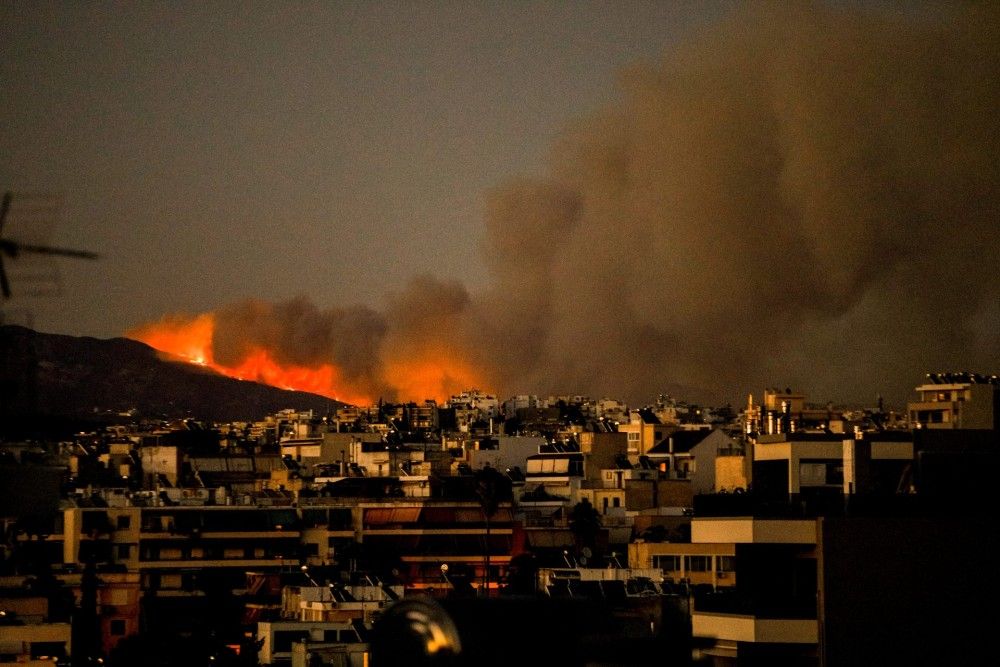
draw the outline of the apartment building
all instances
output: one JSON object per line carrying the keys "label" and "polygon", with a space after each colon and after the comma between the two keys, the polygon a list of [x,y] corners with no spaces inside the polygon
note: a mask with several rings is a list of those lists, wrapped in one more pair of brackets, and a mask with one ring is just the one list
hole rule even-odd
{"label": "apartment building", "polygon": [[910,432],[900,431],[896,432],[886,431],[860,434],[846,437],[840,434],[801,432],[760,435],[752,446],[752,482],[757,493],[781,502],[791,499],[821,502],[825,499],[835,503],[846,495],[879,490],[895,494],[914,459],[913,437]]}
{"label": "apartment building", "polygon": [[55,619],[50,616],[49,600],[47,596],[28,587],[25,577],[0,577],[0,665],[16,665],[20,667],[50,667],[54,665],[69,665],[72,657],[72,633],[69,618]]}
{"label": "apartment building", "polygon": [[977,429],[1000,430],[1000,379],[996,376],[985,376],[973,373],[933,373],[927,375],[927,383],[915,387],[916,399],[907,405],[911,426],[917,429]]}
{"label": "apartment building", "polygon": [[738,517],[694,517],[691,524],[691,550],[725,555],[732,565],[733,586],[719,591],[717,579],[712,590],[695,596],[691,617],[693,636],[712,641],[703,653],[713,657],[716,665],[765,664],[818,664],[820,627],[817,604],[818,578],[817,525],[815,519],[770,519],[742,516]]}

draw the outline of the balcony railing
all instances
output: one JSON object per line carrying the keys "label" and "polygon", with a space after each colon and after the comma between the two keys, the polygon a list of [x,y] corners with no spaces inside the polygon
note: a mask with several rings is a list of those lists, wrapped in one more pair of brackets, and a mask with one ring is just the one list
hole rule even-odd
{"label": "balcony railing", "polygon": [[750,616],[763,619],[817,619],[817,603],[814,595],[800,598],[752,598],[731,590],[701,591],[694,589],[693,604],[695,612],[717,613]]}

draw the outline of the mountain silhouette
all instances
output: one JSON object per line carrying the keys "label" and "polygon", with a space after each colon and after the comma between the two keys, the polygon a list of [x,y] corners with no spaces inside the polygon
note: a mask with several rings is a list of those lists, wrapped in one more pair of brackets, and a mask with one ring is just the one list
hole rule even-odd
{"label": "mountain silhouette", "polygon": [[257,420],[282,409],[311,410],[320,417],[345,404],[316,394],[285,390],[254,382],[227,378],[210,369],[168,357],[143,343],[124,338],[102,339],[42,333],[24,327],[7,325],[0,327],[0,418],[8,422],[29,419],[98,419],[108,415],[158,419],[190,418],[219,422]]}

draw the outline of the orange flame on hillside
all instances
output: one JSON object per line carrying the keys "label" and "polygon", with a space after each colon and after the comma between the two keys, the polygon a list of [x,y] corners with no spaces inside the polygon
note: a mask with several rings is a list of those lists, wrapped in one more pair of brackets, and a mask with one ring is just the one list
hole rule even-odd
{"label": "orange flame on hillside", "polygon": [[446,342],[425,338],[418,340],[408,336],[399,337],[388,351],[381,349],[377,377],[368,379],[369,384],[359,386],[334,363],[318,363],[311,366],[278,363],[279,353],[258,344],[248,344],[238,363],[225,365],[216,361],[213,347],[217,316],[213,313],[204,313],[196,316],[169,315],[156,322],[143,325],[128,332],[127,337],[143,342],[171,357],[204,366],[224,375],[238,379],[255,381],[281,388],[308,392],[365,407],[374,403],[372,393],[386,391],[391,400],[422,401],[429,398],[441,403],[461,390],[481,386],[483,374],[463,359],[462,353]]}
{"label": "orange flame on hillside", "polygon": [[190,319],[180,316],[166,316],[160,322],[144,325],[126,333],[127,337],[144,343],[160,351],[200,365],[213,366],[212,343],[214,328],[214,317],[207,313]]}
{"label": "orange flame on hillside", "polygon": [[126,336],[144,343],[166,354],[183,360],[210,368],[221,374],[237,379],[254,381],[285,389],[308,392],[359,405],[371,405],[371,398],[344,386],[340,371],[332,364],[322,364],[312,367],[279,364],[267,350],[257,348],[251,351],[237,366],[227,366],[215,362],[213,352],[214,316],[210,313],[205,313],[192,318],[181,316],[167,316],[158,322],[144,325],[127,332]]}

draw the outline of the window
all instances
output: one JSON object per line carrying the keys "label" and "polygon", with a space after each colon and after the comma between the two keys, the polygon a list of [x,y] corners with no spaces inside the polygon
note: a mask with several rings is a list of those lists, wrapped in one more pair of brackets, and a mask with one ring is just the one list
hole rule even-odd
{"label": "window", "polygon": [[573,474],[582,474],[583,464],[583,460],[564,458],[552,457],[550,458],[535,459],[527,461],[527,472],[533,474],[543,474],[548,473],[560,475]]}
{"label": "window", "polygon": [[105,533],[109,532],[111,527],[107,513],[102,511],[84,511],[82,515],[82,533],[86,534],[97,533]]}
{"label": "window", "polygon": [[823,462],[819,461],[800,461],[800,487],[839,486],[843,485],[843,464],[838,461]]}
{"label": "window", "polygon": [[179,560],[183,558],[182,551],[180,548],[172,547],[161,547],[159,551],[159,558],[163,560]]}
{"label": "window", "polygon": [[124,544],[116,545],[116,559],[120,561],[123,560],[128,560],[131,556],[131,551],[132,545]]}
{"label": "window", "polygon": [[112,543],[105,541],[96,542],[92,541],[87,541],[80,544],[80,554],[79,558],[80,562],[87,562],[88,559],[92,559],[98,562],[107,562],[112,561],[113,557]]}
{"label": "window", "polygon": [[292,649],[292,643],[297,641],[300,642],[309,640],[310,636],[308,631],[281,631],[274,633],[274,639],[272,649],[273,653],[284,652],[290,652]]}
{"label": "window", "polygon": [[339,508],[330,510],[328,528],[331,530],[351,530],[353,526],[352,510],[347,508],[341,509]]}
{"label": "window", "polygon": [[52,642],[36,641],[30,643],[30,653],[32,658],[37,659],[42,659],[49,658],[54,656],[58,657],[62,657],[66,655],[66,646],[64,642]]}
{"label": "window", "polygon": [[658,568],[665,572],[678,572],[681,570],[680,563],[680,556],[674,555],[654,555],[652,558],[652,564],[654,568]]}
{"label": "window", "polygon": [[130,516],[126,515],[119,515],[116,520],[117,524],[117,529],[122,530],[126,530],[130,528]]}
{"label": "window", "polygon": [[125,620],[119,619],[113,619],[110,623],[110,631],[111,635],[116,636],[121,636],[126,634],[126,624]]}
{"label": "window", "polygon": [[720,572],[731,572],[735,571],[735,556],[716,556],[716,569]]}
{"label": "window", "polygon": [[612,506],[616,508],[621,506],[621,498],[616,496],[612,498]]}
{"label": "window", "polygon": [[843,471],[843,464],[839,462],[832,462],[827,464],[826,469],[826,477],[825,481],[827,485],[843,485],[844,480]]}
{"label": "window", "polygon": [[821,486],[826,484],[827,471],[825,463],[814,463],[800,462],[799,475],[800,487],[811,486]]}
{"label": "window", "polygon": [[301,514],[304,527],[316,527],[328,524],[327,515],[327,511],[323,509],[303,509]]}
{"label": "window", "polygon": [[686,570],[690,572],[708,572],[711,568],[711,556],[685,556],[685,560]]}

